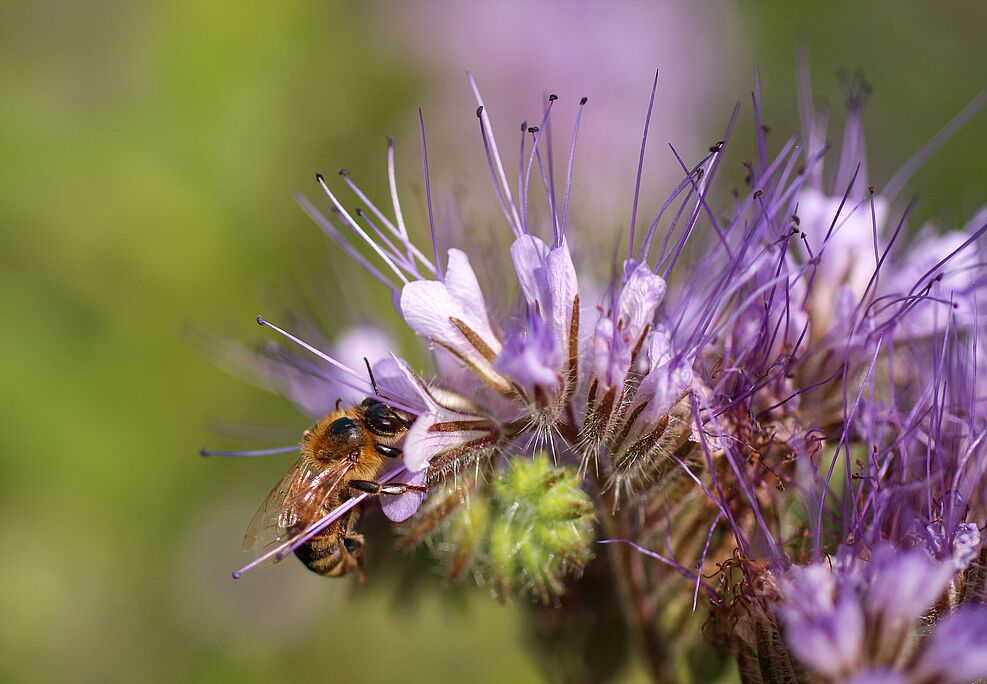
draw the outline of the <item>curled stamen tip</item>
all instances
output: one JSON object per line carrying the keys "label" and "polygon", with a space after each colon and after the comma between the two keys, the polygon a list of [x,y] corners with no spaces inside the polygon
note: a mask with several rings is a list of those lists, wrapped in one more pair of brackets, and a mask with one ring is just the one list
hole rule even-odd
{"label": "curled stamen tip", "polygon": [[256,321],[259,325],[263,326],[267,325],[267,323],[261,314],[256,317]]}
{"label": "curled stamen tip", "polygon": [[337,171],[338,175],[345,177],[349,175],[349,170],[346,168],[341,168]]}
{"label": "curled stamen tip", "polygon": [[581,98],[579,102],[580,105],[585,105],[588,101],[588,97],[585,97],[585,96]]}
{"label": "curled stamen tip", "polygon": [[539,132],[540,128],[536,126],[532,126],[527,128],[527,132],[530,133],[535,133]]}
{"label": "curled stamen tip", "polygon": [[558,96],[554,93],[549,95],[548,99],[551,103],[558,100]]}
{"label": "curled stamen tip", "polygon": [[481,118],[484,107],[481,105],[482,106],[478,106],[476,110],[476,114],[477,118]]}

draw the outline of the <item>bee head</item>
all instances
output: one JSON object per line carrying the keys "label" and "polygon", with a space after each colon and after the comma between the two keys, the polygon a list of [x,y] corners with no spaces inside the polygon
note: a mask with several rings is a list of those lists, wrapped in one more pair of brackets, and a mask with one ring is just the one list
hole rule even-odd
{"label": "bee head", "polygon": [[394,436],[408,428],[408,423],[388,405],[369,397],[362,404],[364,411],[364,420],[369,429],[377,436]]}

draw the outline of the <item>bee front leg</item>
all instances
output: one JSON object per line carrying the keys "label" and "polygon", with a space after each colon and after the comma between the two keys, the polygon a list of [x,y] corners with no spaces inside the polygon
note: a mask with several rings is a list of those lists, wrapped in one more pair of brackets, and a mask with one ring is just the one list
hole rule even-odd
{"label": "bee front leg", "polygon": [[398,496],[411,491],[418,492],[427,492],[427,486],[407,483],[383,483],[367,480],[351,480],[347,485],[352,489],[373,495],[385,494]]}
{"label": "bee front leg", "polygon": [[392,446],[380,444],[375,444],[375,450],[382,455],[389,458],[396,458],[402,456],[402,451],[400,448]]}

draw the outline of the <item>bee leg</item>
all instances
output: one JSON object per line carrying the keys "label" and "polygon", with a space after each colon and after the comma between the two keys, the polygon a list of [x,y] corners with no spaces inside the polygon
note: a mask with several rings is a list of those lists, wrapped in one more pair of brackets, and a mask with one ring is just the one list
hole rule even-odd
{"label": "bee leg", "polygon": [[403,452],[400,448],[392,446],[380,444],[375,444],[375,450],[380,454],[386,457],[392,458],[396,458],[401,456]]}
{"label": "bee leg", "polygon": [[364,548],[364,536],[352,533],[348,531],[343,540],[343,546],[355,564],[355,569],[357,573],[358,581],[361,586],[367,586],[368,580],[365,570],[363,554]]}
{"label": "bee leg", "polygon": [[421,492],[427,492],[427,486],[405,483],[383,483],[367,480],[352,480],[347,484],[351,488],[363,492],[374,495],[386,494],[391,495],[401,495],[410,491]]}

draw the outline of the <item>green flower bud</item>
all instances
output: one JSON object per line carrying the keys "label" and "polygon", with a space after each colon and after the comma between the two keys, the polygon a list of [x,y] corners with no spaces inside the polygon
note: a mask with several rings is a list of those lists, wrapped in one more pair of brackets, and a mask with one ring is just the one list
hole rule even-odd
{"label": "green flower bud", "polygon": [[513,459],[508,469],[498,475],[491,485],[491,519],[488,558],[496,587],[502,595],[514,590],[529,590],[545,603],[565,589],[562,581],[565,574],[579,571],[591,556],[589,550],[594,528],[594,505],[581,486],[575,469],[551,466],[545,454],[541,453],[530,459],[519,457]]}

